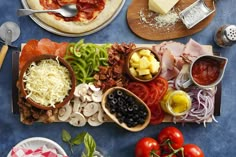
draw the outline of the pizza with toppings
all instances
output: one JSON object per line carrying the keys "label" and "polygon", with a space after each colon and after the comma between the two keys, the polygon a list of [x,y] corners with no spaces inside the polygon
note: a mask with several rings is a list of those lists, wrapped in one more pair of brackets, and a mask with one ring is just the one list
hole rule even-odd
{"label": "pizza with toppings", "polygon": [[103,24],[111,18],[120,6],[122,2],[122,0],[27,0],[27,3],[30,8],[34,10],[46,10],[57,9],[67,4],[76,4],[78,11],[77,15],[73,17],[64,17],[59,14],[53,13],[41,13],[35,14],[40,20],[49,26],[50,26],[62,32],[78,34],[87,32],[92,30],[98,27]]}

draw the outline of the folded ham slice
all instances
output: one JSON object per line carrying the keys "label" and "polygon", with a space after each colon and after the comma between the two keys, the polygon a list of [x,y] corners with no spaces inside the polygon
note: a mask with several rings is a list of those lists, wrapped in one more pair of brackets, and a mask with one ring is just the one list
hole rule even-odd
{"label": "folded ham slice", "polygon": [[162,70],[160,76],[164,77],[165,79],[170,80],[174,78],[178,75],[184,64],[189,63],[190,63],[197,57],[201,55],[208,54],[212,55],[212,51],[207,51],[202,45],[192,39],[190,39],[186,45],[183,44],[178,42],[170,41],[166,42],[166,41],[161,43],[158,45],[153,46],[153,50],[157,53],[162,62]]}
{"label": "folded ham slice", "polygon": [[183,64],[185,63],[182,57],[181,56],[185,47],[185,45],[181,43],[170,41],[168,42],[162,42],[161,44],[153,46],[153,50],[157,53],[160,58],[162,62],[162,70],[160,76],[164,77],[165,79],[170,80],[176,77],[181,69]]}
{"label": "folded ham slice", "polygon": [[207,50],[203,48],[203,46],[194,40],[192,39],[190,39],[188,43],[187,43],[183,52],[183,56],[187,59],[191,61],[193,61],[197,57],[201,55],[212,55],[212,52],[211,51],[207,51]]}

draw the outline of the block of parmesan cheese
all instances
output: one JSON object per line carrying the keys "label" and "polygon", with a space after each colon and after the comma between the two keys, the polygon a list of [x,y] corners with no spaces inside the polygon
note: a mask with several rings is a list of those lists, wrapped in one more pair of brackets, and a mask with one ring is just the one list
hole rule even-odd
{"label": "block of parmesan cheese", "polygon": [[149,9],[149,10],[162,14],[167,14],[174,6],[179,0],[149,0],[149,5],[148,3]]}

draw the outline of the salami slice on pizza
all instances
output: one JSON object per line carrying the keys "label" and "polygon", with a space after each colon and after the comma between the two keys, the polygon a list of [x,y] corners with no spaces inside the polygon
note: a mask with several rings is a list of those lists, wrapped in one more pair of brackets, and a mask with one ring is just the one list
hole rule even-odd
{"label": "salami slice on pizza", "polygon": [[38,10],[42,10],[57,9],[67,4],[76,4],[76,5],[78,9],[78,14],[74,17],[67,18],[63,17],[59,14],[53,13],[39,13],[35,15],[43,22],[49,26],[50,26],[62,32],[68,33],[72,33],[76,34],[83,33],[90,31],[100,26],[110,19],[114,14],[120,6],[122,2],[122,0],[27,0],[28,5],[31,9]]}

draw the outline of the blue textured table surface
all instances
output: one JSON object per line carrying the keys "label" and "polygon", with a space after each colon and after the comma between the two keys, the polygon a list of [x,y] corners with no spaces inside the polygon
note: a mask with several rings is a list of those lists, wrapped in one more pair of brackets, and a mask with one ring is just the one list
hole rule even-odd
{"label": "blue textured table surface", "polygon": [[[99,127],[89,127],[75,128],[68,124],[64,123],[43,124],[39,123],[29,126],[22,124],[19,119],[19,115],[13,115],[11,112],[11,100],[12,74],[11,70],[12,66],[11,57],[11,53],[14,49],[10,49],[0,72],[0,148],[0,156],[5,157],[13,146],[22,140],[31,137],[39,136],[48,138],[53,140],[60,144],[71,157],[78,156],[81,152],[77,146],[73,155],[70,155],[70,151],[68,147],[61,139],[61,133],[62,129],[67,129],[73,136],[82,131],[87,131],[93,135],[98,145],[108,156],[117,157],[129,157],[134,156],[134,147],[136,142],[141,138],[145,136],[156,137],[157,133],[163,128],[167,126],[173,125],[177,127],[183,132],[186,143],[194,143],[200,146],[203,150],[206,157],[216,157],[235,156],[236,150],[236,101],[235,97],[236,93],[236,69],[234,64],[236,63],[236,45],[225,49],[217,47],[213,41],[213,35],[217,28],[224,24],[236,24],[236,12],[234,0],[220,0],[217,4],[217,12],[215,17],[211,24],[202,31],[194,35],[187,37],[174,40],[179,42],[186,43],[191,37],[202,44],[208,44],[213,45],[214,50],[221,53],[221,55],[227,57],[229,61],[222,84],[221,116],[217,117],[218,123],[209,123],[205,129],[203,125],[189,124],[183,126],[179,124],[167,123],[155,126],[151,126],[140,132],[136,133],[132,133],[125,130],[112,123],[103,125]],[[124,42],[147,43],[159,43],[155,41],[147,41],[140,38],[133,34],[128,27],[126,21],[126,12],[131,0],[127,0],[121,12],[115,20],[105,28],[98,32],[88,36],[73,38],[63,37],[52,34],[39,27],[28,17],[17,18],[16,14],[16,10],[22,7],[20,0],[8,0],[0,4],[0,24],[8,21],[12,21],[18,23],[21,29],[21,37],[13,44],[17,46],[31,39],[49,38],[55,41],[77,41],[84,37],[86,42],[102,43],[107,42]]]}

